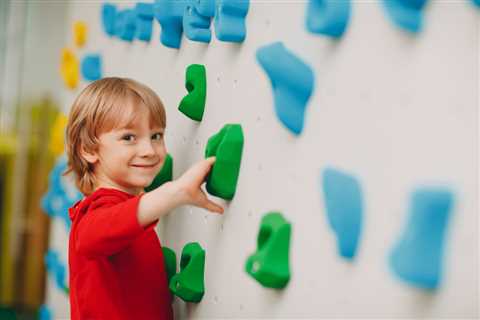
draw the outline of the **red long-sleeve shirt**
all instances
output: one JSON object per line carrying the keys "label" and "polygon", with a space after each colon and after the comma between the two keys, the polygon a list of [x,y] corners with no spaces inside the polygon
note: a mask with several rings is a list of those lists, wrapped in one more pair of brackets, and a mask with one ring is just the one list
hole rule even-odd
{"label": "red long-sleeve shirt", "polygon": [[156,222],[144,228],[139,225],[137,218],[137,210],[140,196],[134,196],[118,190],[101,188],[74,205],[69,212],[72,223],[69,242],[69,271],[71,320],[103,319],[107,320],[126,319],[152,320],[173,319],[171,300],[160,242],[154,228]]}

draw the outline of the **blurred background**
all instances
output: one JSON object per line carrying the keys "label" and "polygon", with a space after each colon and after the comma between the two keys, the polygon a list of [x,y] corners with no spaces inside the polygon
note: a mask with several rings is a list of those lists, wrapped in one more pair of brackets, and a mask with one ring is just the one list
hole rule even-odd
{"label": "blurred background", "polygon": [[61,110],[59,102],[62,94],[62,83],[58,73],[59,53],[64,45],[66,34],[69,30],[66,22],[68,1],[22,1],[0,0],[0,251],[0,319],[14,319],[16,315],[20,319],[34,319],[45,299],[46,277],[44,258],[48,246],[50,219],[40,207],[41,199],[48,189],[48,175],[52,168],[56,157],[49,146],[52,125]]}

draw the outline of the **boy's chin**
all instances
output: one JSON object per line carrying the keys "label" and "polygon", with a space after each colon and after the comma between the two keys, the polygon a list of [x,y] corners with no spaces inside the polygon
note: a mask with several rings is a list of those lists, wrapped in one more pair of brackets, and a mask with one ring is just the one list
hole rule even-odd
{"label": "boy's chin", "polygon": [[131,183],[130,186],[133,188],[140,189],[142,190],[149,186],[153,181],[154,180],[153,178],[150,180],[146,179],[141,181],[135,181],[135,183]]}

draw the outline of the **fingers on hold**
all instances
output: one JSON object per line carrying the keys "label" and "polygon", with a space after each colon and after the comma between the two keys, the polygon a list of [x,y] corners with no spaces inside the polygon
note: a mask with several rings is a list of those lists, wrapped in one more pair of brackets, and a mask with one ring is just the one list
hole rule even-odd
{"label": "fingers on hold", "polygon": [[216,158],[217,157],[213,156],[206,159],[206,160],[209,165],[213,165],[215,163],[216,159]]}
{"label": "fingers on hold", "polygon": [[208,209],[210,211],[215,212],[221,214],[224,212],[224,208],[210,201],[209,200],[206,204],[206,209]]}

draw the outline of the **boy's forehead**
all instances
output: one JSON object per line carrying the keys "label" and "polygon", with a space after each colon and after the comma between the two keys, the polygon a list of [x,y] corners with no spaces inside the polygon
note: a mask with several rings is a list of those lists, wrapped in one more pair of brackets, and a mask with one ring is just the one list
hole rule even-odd
{"label": "boy's forehead", "polygon": [[122,130],[123,129],[133,129],[144,124],[145,119],[147,119],[150,128],[154,128],[163,129],[160,124],[157,124],[151,112],[147,107],[143,105],[134,107],[130,104],[126,106],[125,110],[116,116],[117,118],[114,125],[114,129]]}

